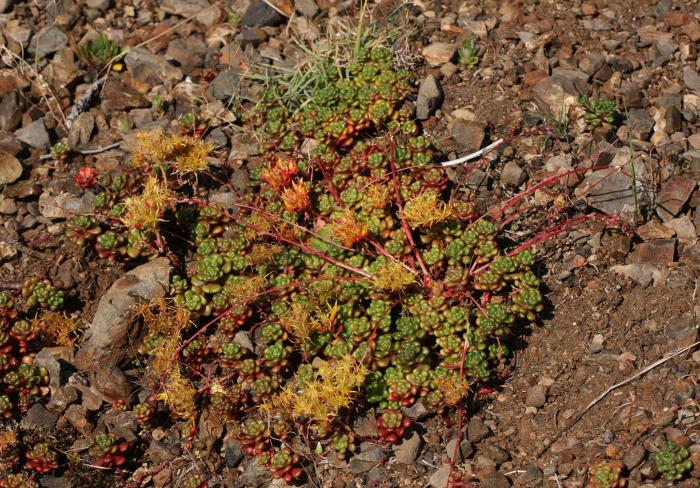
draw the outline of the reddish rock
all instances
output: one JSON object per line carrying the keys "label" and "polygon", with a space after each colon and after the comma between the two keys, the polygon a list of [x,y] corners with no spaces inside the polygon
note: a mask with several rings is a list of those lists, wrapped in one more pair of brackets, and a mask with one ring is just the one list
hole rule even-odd
{"label": "reddish rock", "polygon": [[635,251],[631,256],[633,262],[644,264],[650,264],[669,265],[675,261],[676,251],[676,239],[658,239],[640,244],[636,247]]}
{"label": "reddish rock", "polygon": [[533,71],[526,73],[523,77],[523,84],[528,87],[532,87],[539,81],[544,78],[545,78],[549,75],[542,71]]}
{"label": "reddish rock", "polygon": [[689,17],[685,14],[679,11],[669,11],[664,18],[664,24],[669,27],[679,27],[685,25],[689,21]]}
{"label": "reddish rock", "polygon": [[662,224],[657,220],[654,219],[639,227],[636,232],[644,241],[648,241],[656,239],[668,239],[674,237],[674,230]]}
{"label": "reddish rock", "polygon": [[657,206],[657,213],[665,222],[678,215],[685,204],[689,199],[696,185],[696,181],[679,176],[674,176],[665,182],[656,200]]}

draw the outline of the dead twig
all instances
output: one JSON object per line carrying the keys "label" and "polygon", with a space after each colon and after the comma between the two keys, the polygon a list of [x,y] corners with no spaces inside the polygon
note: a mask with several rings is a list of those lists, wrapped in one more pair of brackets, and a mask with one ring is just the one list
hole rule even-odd
{"label": "dead twig", "polygon": [[73,123],[81,113],[85,112],[89,107],[94,97],[100,90],[103,84],[107,81],[108,75],[105,75],[94,82],[83,94],[80,98],[71,108],[65,120],[66,127],[70,129]]}
{"label": "dead twig", "polygon": [[594,406],[614,390],[631,382],[664,363],[700,345],[700,341],[697,341],[692,344],[676,351],[669,355],[664,357],[645,367],[624,380],[609,387],[596,397],[559,432],[536,453],[537,458],[541,457],[552,445],[556,441],[574,425]]}
{"label": "dead twig", "polygon": [[489,145],[477,151],[454,160],[446,161],[440,163],[440,166],[444,167],[448,167],[458,165],[463,163],[480,157],[497,148],[505,143],[505,139],[501,138]]}

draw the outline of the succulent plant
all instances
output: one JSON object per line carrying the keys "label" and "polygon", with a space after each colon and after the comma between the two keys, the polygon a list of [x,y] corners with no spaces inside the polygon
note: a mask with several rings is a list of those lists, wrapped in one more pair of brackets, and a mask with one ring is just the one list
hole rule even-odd
{"label": "succulent plant", "polygon": [[584,96],[580,96],[578,102],[586,109],[583,117],[586,124],[590,129],[601,127],[613,130],[619,126],[621,117],[617,105],[613,100],[601,99],[590,99]]}
{"label": "succulent plant", "polygon": [[47,443],[38,443],[30,450],[26,454],[27,461],[25,462],[25,466],[40,473],[48,473],[54,471],[59,468],[58,456],[57,452],[52,449]]}
{"label": "succulent plant", "polygon": [[105,433],[97,435],[91,439],[88,451],[89,455],[97,459],[92,462],[97,466],[108,468],[120,468],[126,461],[124,454],[128,450],[129,446],[127,441],[118,439],[114,434]]}
{"label": "succulent plant", "polygon": [[653,455],[656,466],[662,476],[669,481],[677,481],[683,479],[692,468],[693,464],[690,458],[690,454],[686,448],[673,441],[668,441],[662,449]]}
{"label": "succulent plant", "polygon": [[103,67],[120,55],[120,48],[117,42],[111,40],[104,34],[100,34],[96,39],[88,41],[86,44],[78,49],[78,53],[80,57],[99,68]]}
{"label": "succulent plant", "polygon": [[387,410],[381,414],[377,421],[378,432],[381,439],[391,444],[396,444],[400,442],[406,429],[412,424],[411,420],[398,410]]}
{"label": "succulent plant", "polygon": [[621,474],[624,468],[623,462],[617,460],[613,461],[607,461],[603,460],[590,467],[590,480],[587,488],[621,488],[626,485],[626,481]]}

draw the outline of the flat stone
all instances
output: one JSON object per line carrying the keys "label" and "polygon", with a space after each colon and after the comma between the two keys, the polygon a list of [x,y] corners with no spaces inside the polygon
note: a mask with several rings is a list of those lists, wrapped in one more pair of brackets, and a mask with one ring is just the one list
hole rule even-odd
{"label": "flat stone", "polygon": [[93,426],[87,417],[89,411],[82,405],[78,405],[74,404],[69,406],[64,415],[65,419],[79,432],[85,437],[89,437],[93,430]]}
{"label": "flat stone", "polygon": [[301,14],[307,17],[312,18],[317,14],[319,10],[318,6],[314,0],[295,0],[295,10]]}
{"label": "flat stone", "polygon": [[645,224],[637,228],[636,232],[643,240],[647,241],[657,239],[668,239],[673,237],[675,233],[673,229],[661,223],[655,219],[653,219]]}
{"label": "flat stone", "polygon": [[241,20],[241,27],[274,27],[280,25],[285,21],[285,17],[280,13],[269,5],[262,1],[254,1],[246,10]]}
{"label": "flat stone", "polygon": [[673,176],[663,184],[660,192],[656,200],[657,206],[657,213],[665,222],[678,215],[690,197],[696,185],[696,181],[679,176]]}
{"label": "flat stone", "polygon": [[472,152],[480,149],[484,141],[486,132],[483,123],[471,122],[463,120],[458,120],[451,126],[451,135],[457,146],[455,149],[460,152]]}
{"label": "flat stone", "polygon": [[662,281],[667,273],[667,271],[665,272],[659,267],[655,265],[644,263],[634,263],[632,264],[611,266],[612,271],[625,276],[640,284],[642,287],[646,287],[655,282],[657,283]]}
{"label": "flat stone", "polygon": [[635,262],[642,264],[648,264],[669,265],[675,261],[676,253],[676,239],[659,239],[638,244],[635,250],[636,259],[632,257]]}
{"label": "flat stone", "polygon": [[[19,160],[7,152],[0,150],[0,186],[11,184],[18,180],[22,174],[23,168]],[[16,205],[15,207],[15,213],[16,211]]]}
{"label": "flat stone", "polygon": [[68,42],[68,37],[57,25],[49,25],[37,33],[34,37],[32,44],[32,51],[36,53],[38,57],[42,58],[50,54],[57,52],[67,46]]}
{"label": "flat stone", "polygon": [[509,478],[502,474],[498,472],[493,472],[480,479],[481,482],[479,486],[482,488],[509,488],[511,485]]}
{"label": "flat stone", "polygon": [[450,61],[454,58],[457,48],[456,44],[451,43],[437,42],[429,45],[423,48],[422,53],[423,56],[428,63],[433,66],[440,66]]}
{"label": "flat stone", "polygon": [[46,129],[43,118],[42,119],[38,119],[32,122],[27,126],[20,129],[15,132],[17,139],[34,148],[41,149],[46,148],[50,145],[49,135]]}
{"label": "flat stone", "polygon": [[55,195],[47,190],[40,195],[38,204],[41,215],[47,218],[69,218],[78,215],[82,215],[89,214],[94,211],[92,200],[94,196],[91,192],[78,196],[64,192]]}
{"label": "flat stone", "polygon": [[25,429],[40,429],[53,427],[58,419],[57,415],[49,411],[42,405],[36,402],[27,412],[21,420],[21,426]]}
{"label": "flat stone", "polygon": [[70,148],[78,148],[88,143],[90,140],[95,127],[95,118],[93,114],[89,112],[82,112],[76,119],[71,126],[68,134],[67,143]]}
{"label": "flat stone", "polygon": [[104,112],[108,114],[115,112],[125,111],[134,108],[141,108],[150,107],[151,103],[148,99],[117,78],[109,78],[105,84],[101,97],[101,107]]}
{"label": "flat stone", "polygon": [[548,77],[540,80],[533,86],[532,91],[535,101],[538,105],[546,114],[556,118],[558,120],[563,116],[567,116],[569,108],[577,104],[577,99],[576,90],[571,80],[566,81],[561,77]]}
{"label": "flat stone", "polygon": [[203,10],[208,8],[210,5],[208,0],[165,0],[158,6],[167,13],[179,16],[186,17],[194,16]]}
{"label": "flat stone", "polygon": [[413,464],[418,456],[422,444],[422,440],[420,436],[417,432],[413,432],[412,436],[406,439],[400,444],[393,447],[396,461],[403,464]]}
{"label": "flat stone", "polygon": [[22,111],[20,107],[17,93],[13,91],[6,94],[0,101],[0,131],[6,131],[10,132],[15,130],[20,124],[22,116]]}
{"label": "flat stone", "polygon": [[571,154],[560,154],[550,157],[545,163],[545,170],[549,172],[556,173],[561,173],[571,169],[573,159]]}
{"label": "flat stone", "polygon": [[696,325],[691,317],[687,314],[680,317],[670,320],[665,331],[667,338],[681,342],[695,340],[697,336],[698,330]]}
{"label": "flat stone", "polygon": [[420,84],[417,97],[416,106],[416,117],[420,120],[426,120],[435,111],[442,101],[443,97],[443,94],[441,86],[438,80],[432,75],[427,75]]}
{"label": "flat stone", "polygon": [[448,484],[451,471],[451,467],[448,465],[443,465],[436,470],[431,476],[429,480],[429,484],[431,488],[446,488]]}
{"label": "flat stone", "polygon": [[453,438],[447,443],[445,448],[447,456],[451,461],[458,464],[466,459],[470,458],[474,453],[474,447],[469,441],[465,439],[461,442],[458,450],[457,451],[457,460],[454,459],[455,453],[455,449],[457,441],[457,437]]}
{"label": "flat stone", "polygon": [[642,140],[647,140],[654,127],[655,123],[654,119],[645,109],[633,109],[628,112],[627,124],[634,134],[635,134]]}
{"label": "flat stone", "polygon": [[125,57],[125,61],[128,67],[136,74],[141,67],[147,68],[159,78],[166,85],[166,89],[171,89],[174,84],[178,82],[183,78],[183,74],[181,70],[166,61],[163,56],[156,55],[144,48],[131,47]]}
{"label": "flat stone", "polygon": [[478,417],[472,417],[469,422],[467,426],[467,436],[469,440],[473,443],[478,442],[484,438],[490,433],[490,429],[484,424],[483,420]]}
{"label": "flat stone", "polygon": [[[627,220],[633,220],[636,212],[634,194],[632,190],[632,179],[627,175],[621,173],[623,172],[604,169],[595,171],[587,176],[575,190],[575,194],[585,196],[589,205],[609,215],[619,214]],[[638,198],[642,191],[641,182],[637,181]]]}
{"label": "flat stone", "polygon": [[681,242],[687,242],[691,241],[693,242],[697,240],[697,233],[695,225],[688,215],[681,215],[681,216],[667,221],[665,225],[672,230]]}
{"label": "flat stone", "polygon": [[693,92],[700,93],[700,76],[694,69],[687,67],[683,71],[683,81],[686,87]]}

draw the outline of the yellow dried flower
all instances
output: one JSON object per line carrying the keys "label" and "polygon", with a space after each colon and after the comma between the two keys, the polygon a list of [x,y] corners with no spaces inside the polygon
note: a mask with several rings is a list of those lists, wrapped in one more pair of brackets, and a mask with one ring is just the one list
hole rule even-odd
{"label": "yellow dried flower", "polygon": [[160,220],[165,211],[171,203],[172,193],[157,177],[152,176],[147,179],[141,195],[126,198],[124,202],[126,212],[121,218],[122,223],[130,229],[154,229]]}
{"label": "yellow dried flower", "polygon": [[367,237],[370,231],[369,225],[365,222],[358,220],[351,210],[345,209],[337,215],[330,225],[334,235],[346,246],[351,246]]}
{"label": "yellow dried flower", "polygon": [[436,223],[448,219],[452,214],[452,209],[439,199],[438,193],[431,191],[426,191],[407,201],[404,205],[402,213],[402,217],[413,227],[420,227],[418,226],[430,227]]}
{"label": "yellow dried flower", "polygon": [[291,187],[285,188],[282,192],[281,197],[284,203],[286,210],[291,213],[299,212],[304,210],[310,206],[309,189],[303,181],[299,181],[292,183]]}
{"label": "yellow dried flower", "polygon": [[414,275],[407,269],[399,263],[393,261],[381,267],[372,274],[371,281],[373,287],[378,290],[399,291],[414,283]]}
{"label": "yellow dried flower", "polygon": [[190,137],[186,137],[182,142],[182,146],[176,152],[174,167],[174,172],[181,175],[191,173],[195,173],[206,170],[210,164],[206,161],[214,149],[214,145],[203,140]]}
{"label": "yellow dried flower", "polygon": [[448,375],[442,376],[435,379],[435,387],[443,393],[445,403],[453,406],[465,398],[470,389],[470,384],[465,379],[461,379]]}
{"label": "yellow dried flower", "polygon": [[35,330],[39,330],[54,343],[60,346],[74,347],[75,343],[75,334],[78,328],[76,321],[65,313],[49,311],[33,319],[32,324]]}
{"label": "yellow dried flower", "polygon": [[311,420],[321,425],[325,425],[339,414],[340,410],[351,405],[354,396],[359,388],[364,382],[367,371],[366,367],[351,356],[346,356],[338,360],[332,361],[318,360],[318,378],[299,388],[295,385],[289,385],[281,392],[276,395],[262,407],[265,411],[290,412],[294,416]]}
{"label": "yellow dried flower", "polygon": [[277,245],[263,244],[254,244],[247,256],[249,262],[254,266],[268,263],[273,260],[275,256],[281,252],[281,247]]}

